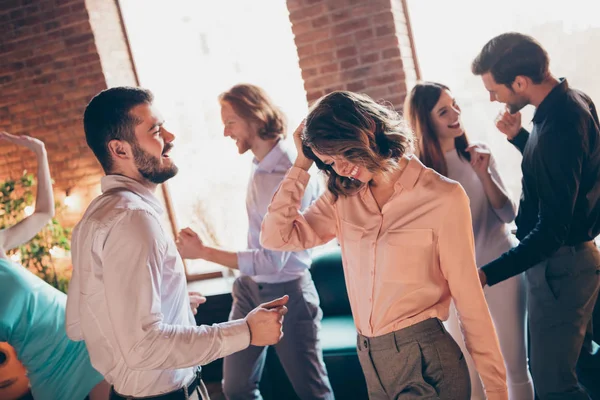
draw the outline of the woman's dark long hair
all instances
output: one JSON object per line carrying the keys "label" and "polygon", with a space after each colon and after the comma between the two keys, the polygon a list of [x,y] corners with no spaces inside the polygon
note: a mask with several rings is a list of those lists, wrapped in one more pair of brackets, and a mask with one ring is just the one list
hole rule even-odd
{"label": "woman's dark long hair", "polygon": [[[405,100],[404,115],[408,123],[415,133],[417,137],[418,147],[418,155],[423,164],[432,169],[445,176],[448,174],[447,166],[442,149],[431,118],[431,112],[439,100],[441,95],[444,90],[450,90],[447,86],[433,82],[419,82],[413,88]],[[455,147],[459,157],[470,162],[470,155],[466,150],[469,145],[468,136],[464,133],[455,139]]]}
{"label": "woman's dark long hair", "polygon": [[313,153],[313,149],[322,154],[330,156],[342,156],[353,164],[363,167],[373,173],[391,170],[398,167],[398,162],[405,153],[413,151],[413,135],[403,119],[398,113],[376,102],[366,95],[343,91],[335,91],[324,96],[312,106],[306,119],[306,123],[302,137],[305,155],[316,163],[316,166],[328,176],[328,188],[336,201],[340,195],[346,196],[354,194],[366,184],[346,177],[339,176],[331,166],[325,164]]}

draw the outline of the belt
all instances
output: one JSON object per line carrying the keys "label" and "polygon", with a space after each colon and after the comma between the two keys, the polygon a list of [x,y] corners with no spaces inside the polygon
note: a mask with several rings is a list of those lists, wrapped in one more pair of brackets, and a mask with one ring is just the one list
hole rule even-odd
{"label": "belt", "polygon": [[197,389],[200,384],[201,380],[201,373],[199,369],[196,373],[196,375],[190,384],[180,389],[170,392],[159,395],[153,396],[138,397],[121,395],[115,391],[113,386],[111,386],[110,395],[109,400],[178,400],[185,400],[189,399],[189,395],[194,393]]}
{"label": "belt", "polygon": [[593,239],[589,241],[570,246],[563,246],[558,249],[553,255],[560,255],[573,254],[579,251],[590,248],[596,248],[596,245]]}

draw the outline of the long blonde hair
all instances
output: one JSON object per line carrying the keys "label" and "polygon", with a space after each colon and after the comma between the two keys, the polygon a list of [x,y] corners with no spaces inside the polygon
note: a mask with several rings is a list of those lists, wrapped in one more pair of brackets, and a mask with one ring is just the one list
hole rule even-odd
{"label": "long blonde hair", "polygon": [[256,124],[259,137],[264,140],[273,139],[278,137],[285,138],[286,134],[286,118],[279,108],[275,105],[265,91],[261,88],[257,86],[249,84],[239,84],[218,96],[221,103],[225,102],[231,105],[237,115],[249,122]]}

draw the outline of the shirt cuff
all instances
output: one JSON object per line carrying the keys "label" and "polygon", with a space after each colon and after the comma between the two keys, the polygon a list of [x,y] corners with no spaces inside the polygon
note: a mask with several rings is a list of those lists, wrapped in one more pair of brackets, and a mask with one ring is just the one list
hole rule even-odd
{"label": "shirt cuff", "polygon": [[515,137],[511,140],[508,141],[520,148],[524,148],[525,145],[529,137],[529,133],[525,128],[521,128]]}
{"label": "shirt cuff", "polygon": [[249,276],[255,276],[256,274],[254,267],[253,258],[253,252],[254,251],[250,250],[237,251],[237,256],[238,268],[242,274]]}
{"label": "shirt cuff", "polygon": [[508,400],[508,390],[506,389],[502,391],[486,391],[486,395],[488,400]]}
{"label": "shirt cuff", "polygon": [[244,319],[240,319],[238,320],[230,321],[219,324],[219,326],[222,336],[222,355],[225,356],[232,354],[245,349],[250,346],[250,331],[248,325]]}
{"label": "shirt cuff", "polygon": [[305,170],[301,168],[293,166],[288,172],[287,175],[288,178],[296,180],[300,182],[305,187],[306,187],[310,179],[310,174]]}
{"label": "shirt cuff", "polygon": [[486,276],[487,284],[491,286],[500,282],[508,278],[503,270],[506,267],[502,267],[504,256],[500,256],[500,257],[493,261],[481,267]]}

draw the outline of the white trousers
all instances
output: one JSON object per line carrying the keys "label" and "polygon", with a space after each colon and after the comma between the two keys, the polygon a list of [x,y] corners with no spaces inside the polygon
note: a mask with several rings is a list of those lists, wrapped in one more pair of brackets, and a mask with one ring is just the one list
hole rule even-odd
{"label": "white trousers", "polygon": [[[510,400],[534,400],[533,384],[527,363],[526,328],[526,292],[524,276],[520,274],[491,287],[487,286],[484,291],[490,312],[498,337],[507,372],[507,382]],[[472,389],[471,400],[486,400],[481,381],[473,361],[466,348],[459,325],[455,305],[451,302],[449,321],[444,322],[446,328],[461,348],[465,356],[469,370]]]}

